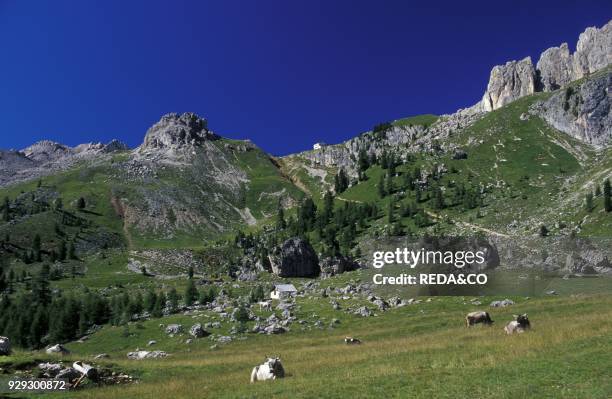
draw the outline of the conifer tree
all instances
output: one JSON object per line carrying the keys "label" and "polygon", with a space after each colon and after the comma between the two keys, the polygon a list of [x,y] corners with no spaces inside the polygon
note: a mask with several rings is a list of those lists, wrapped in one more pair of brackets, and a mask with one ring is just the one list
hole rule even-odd
{"label": "conifer tree", "polygon": [[195,286],[195,285],[194,281],[190,279],[188,281],[184,296],[185,305],[187,306],[191,306],[198,298],[198,292]]}
{"label": "conifer tree", "polygon": [[155,306],[157,300],[157,296],[154,290],[153,289],[149,289],[146,294],[145,296],[143,305],[145,310],[150,313],[152,312]]}
{"label": "conifer tree", "polygon": [[68,253],[68,257],[71,259],[77,259],[75,249],[74,242],[71,242],[69,246]]}
{"label": "conifer tree", "polygon": [[[168,292],[167,299],[169,305],[169,309],[170,313],[175,313],[178,309],[178,301],[179,299],[178,294],[175,288],[174,287]],[[193,283],[191,279],[189,281]],[[186,300],[187,302],[187,297]]]}
{"label": "conifer tree", "polygon": [[586,194],[585,199],[585,208],[587,212],[591,212],[592,211],[594,207],[593,200],[593,194],[594,193],[590,192]]}
{"label": "conifer tree", "polygon": [[377,186],[378,193],[380,198],[384,198],[386,196],[385,183],[384,177],[382,174],[381,176]]}
{"label": "conifer tree", "polygon": [[608,177],[604,182],[603,187],[603,194],[604,208],[606,212],[611,212],[612,210],[611,185],[610,180]]}
{"label": "conifer tree", "polygon": [[8,222],[10,219],[10,206],[8,197],[5,197],[3,203],[3,221]]}
{"label": "conifer tree", "polygon": [[41,238],[39,234],[36,234],[33,240],[32,249],[32,251],[34,255],[34,260],[38,262],[42,261],[41,260]]}
{"label": "conifer tree", "polygon": [[279,199],[277,211],[277,218],[276,223],[277,229],[282,230],[284,230],[287,226],[285,219],[284,211],[281,200]]}
{"label": "conifer tree", "polygon": [[58,256],[59,260],[63,261],[66,260],[67,254],[67,250],[65,242],[63,241],[64,240],[60,241],[58,252]]}

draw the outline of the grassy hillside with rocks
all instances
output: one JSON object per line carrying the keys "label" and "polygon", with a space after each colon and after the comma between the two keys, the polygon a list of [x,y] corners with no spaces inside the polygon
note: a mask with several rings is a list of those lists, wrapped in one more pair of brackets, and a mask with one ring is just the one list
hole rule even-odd
{"label": "grassy hillside with rocks", "polygon": [[[578,53],[570,81],[550,67],[555,53],[534,68],[530,59],[495,67],[482,102],[450,115],[420,115],[381,123],[347,141],[279,158],[270,156],[248,140],[229,140],[211,131],[206,120],[191,113],[166,115],[148,130],[140,147],[130,149],[116,141],[70,147],[46,140],[19,151],[0,151],[0,336],[7,337],[12,349],[0,354],[0,382],[16,376],[76,379],[71,360],[91,361],[102,373],[98,385],[86,380],[80,390],[48,397],[332,397],[515,397],[606,398],[612,395],[609,378],[611,322],[612,231],[610,97],[611,67],[585,64]],[[482,249],[488,253],[485,266],[467,265],[467,273],[486,271],[492,280],[488,287],[468,290],[373,285],[372,252],[396,247]],[[287,377],[268,383],[249,384],[250,370],[267,356],[280,355]],[[507,336],[502,328],[517,313],[529,313],[533,327],[523,334]],[[466,328],[465,314],[477,310],[488,310],[496,324]],[[279,283],[296,285],[296,297],[269,301],[272,288]],[[399,264],[384,270],[390,275],[406,272]],[[346,345],[344,336],[358,337],[362,345]]]}

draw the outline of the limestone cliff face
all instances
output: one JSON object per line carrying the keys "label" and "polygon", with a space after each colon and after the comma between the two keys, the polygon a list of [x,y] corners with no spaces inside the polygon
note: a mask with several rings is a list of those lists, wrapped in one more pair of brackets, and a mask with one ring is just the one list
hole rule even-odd
{"label": "limestone cliff face", "polygon": [[481,103],[481,109],[485,111],[491,111],[499,108],[521,97],[540,91],[553,91],[566,86],[571,82],[589,75],[612,64],[612,20],[599,29],[594,27],[587,28],[580,36],[575,51],[572,55],[566,42],[557,47],[552,47],[542,53],[535,69],[529,57],[519,61],[511,61],[503,65],[496,66],[492,69],[488,85]]}
{"label": "limestone cliff face", "polygon": [[580,35],[574,56],[574,78],[578,79],[612,64],[612,19],[600,29],[593,27],[589,27]]}
{"label": "limestone cliff face", "polygon": [[536,103],[530,111],[541,117],[550,125],[586,143],[596,146],[601,146],[612,143],[612,115],[611,111],[612,103],[612,70],[595,74],[579,85],[573,85],[558,91],[545,101]]}
{"label": "limestone cliff face", "polygon": [[147,131],[143,144],[139,147],[139,151],[146,152],[150,150],[157,151],[176,151],[184,149],[189,149],[206,141],[214,140],[220,138],[207,129],[207,121],[193,113],[184,113],[180,115],[175,113],[171,113],[165,115]]}
{"label": "limestone cliff face", "polygon": [[504,65],[499,65],[494,67],[491,73],[487,89],[483,97],[482,104],[484,111],[491,111],[499,108],[521,97],[529,95],[535,92],[536,73],[530,57],[527,57],[522,60],[508,62]]}
{"label": "limestone cliff face", "polygon": [[570,83],[574,78],[573,56],[570,53],[569,48],[567,43],[563,43],[560,47],[554,47],[548,49],[542,53],[536,67],[539,72],[540,84],[539,88],[544,91],[553,91]]}

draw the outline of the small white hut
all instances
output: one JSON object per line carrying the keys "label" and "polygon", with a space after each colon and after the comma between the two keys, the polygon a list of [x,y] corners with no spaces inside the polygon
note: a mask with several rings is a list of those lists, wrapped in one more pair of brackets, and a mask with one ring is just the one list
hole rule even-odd
{"label": "small white hut", "polygon": [[282,299],[293,296],[297,294],[297,290],[294,285],[290,284],[277,284],[271,292],[269,297],[272,299]]}

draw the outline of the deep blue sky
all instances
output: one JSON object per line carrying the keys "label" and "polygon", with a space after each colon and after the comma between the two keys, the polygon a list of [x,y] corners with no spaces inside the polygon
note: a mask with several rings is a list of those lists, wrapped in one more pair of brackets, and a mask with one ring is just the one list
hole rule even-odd
{"label": "deep blue sky", "polygon": [[22,148],[44,137],[71,145],[83,142],[121,139],[131,146],[139,145],[148,127],[166,113],[192,111],[209,118],[209,127],[224,137],[249,138],[272,154],[284,154],[310,148],[314,141],[338,142],[366,130],[378,122],[423,113],[448,113],[480,100],[492,65],[531,55],[535,63],[542,49],[567,41],[573,50],[579,33],[589,26],[601,26],[612,17],[612,2],[606,1],[437,1],[251,1],[48,1],[0,0],[0,148]]}

